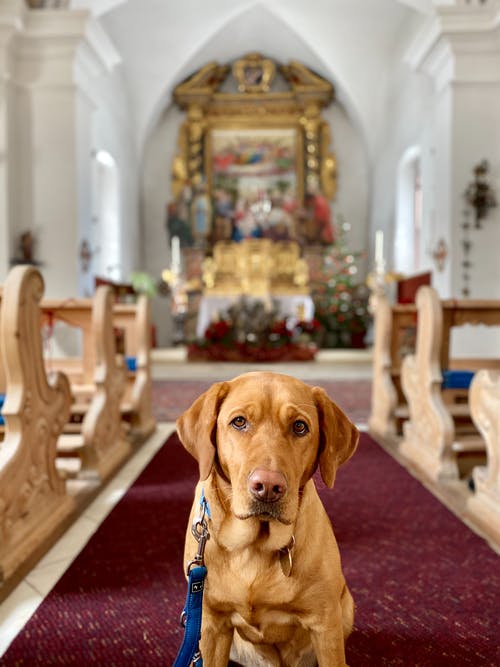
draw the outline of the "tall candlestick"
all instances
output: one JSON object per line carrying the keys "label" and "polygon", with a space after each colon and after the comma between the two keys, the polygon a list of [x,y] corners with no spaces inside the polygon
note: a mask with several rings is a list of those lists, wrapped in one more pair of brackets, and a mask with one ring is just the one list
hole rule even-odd
{"label": "tall candlestick", "polygon": [[383,245],[384,241],[383,236],[383,230],[377,230],[375,237],[375,265],[382,265],[384,262],[384,256]]}
{"label": "tall candlestick", "polygon": [[178,236],[174,236],[171,241],[171,269],[174,273],[178,273],[180,270],[180,240]]}

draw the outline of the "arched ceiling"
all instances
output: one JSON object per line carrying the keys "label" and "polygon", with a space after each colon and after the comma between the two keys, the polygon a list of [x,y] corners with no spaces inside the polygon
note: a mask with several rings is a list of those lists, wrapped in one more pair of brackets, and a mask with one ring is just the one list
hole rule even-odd
{"label": "arched ceiling", "polygon": [[374,153],[373,137],[382,121],[392,74],[401,61],[402,52],[417,26],[440,0],[322,0],[266,0],[212,0],[208,3],[201,3],[197,0],[185,0],[181,3],[165,0],[72,0],[71,7],[89,9],[98,17],[121,56],[123,73],[132,105],[136,128],[136,137],[139,150],[162,109],[168,105],[172,91],[176,84],[208,61],[229,62],[251,51],[258,51],[281,62],[298,60],[334,83],[339,101],[345,106],[364,135],[369,153]]}

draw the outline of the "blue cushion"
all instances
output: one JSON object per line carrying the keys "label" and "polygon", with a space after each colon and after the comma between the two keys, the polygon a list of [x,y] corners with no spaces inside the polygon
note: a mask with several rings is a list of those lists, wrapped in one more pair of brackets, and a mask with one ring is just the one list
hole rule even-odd
{"label": "blue cushion", "polygon": [[[4,394],[0,394],[0,408],[2,407],[5,401],[6,395]],[[5,423],[3,416],[1,414],[1,409],[0,412],[0,425],[4,425]]]}
{"label": "blue cushion", "polygon": [[448,370],[443,372],[443,378],[442,389],[468,389],[474,376],[474,372],[465,370]]}
{"label": "blue cushion", "polygon": [[129,371],[134,372],[137,370],[137,358],[134,356],[125,356],[125,360],[126,366]]}

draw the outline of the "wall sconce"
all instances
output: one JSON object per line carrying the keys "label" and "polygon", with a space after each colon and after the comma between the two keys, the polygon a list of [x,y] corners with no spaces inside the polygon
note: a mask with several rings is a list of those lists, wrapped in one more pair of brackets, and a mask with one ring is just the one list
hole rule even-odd
{"label": "wall sconce", "polygon": [[475,216],[475,228],[482,228],[481,221],[486,218],[490,209],[497,206],[496,196],[488,181],[489,168],[489,164],[487,160],[482,160],[474,169],[474,181],[470,183],[465,192],[465,197],[468,204],[473,208]]}
{"label": "wall sconce", "polygon": [[444,271],[445,265],[448,255],[448,247],[444,238],[440,238],[437,242],[436,246],[432,252],[432,256],[436,265],[438,271]]}

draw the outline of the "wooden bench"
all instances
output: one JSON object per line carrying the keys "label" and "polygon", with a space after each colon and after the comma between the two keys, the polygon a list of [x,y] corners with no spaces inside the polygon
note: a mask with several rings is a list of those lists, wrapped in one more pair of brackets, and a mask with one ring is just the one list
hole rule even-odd
{"label": "wooden bench", "polygon": [[[92,477],[102,480],[108,479],[131,454],[132,446],[126,436],[121,413],[121,403],[125,390],[125,370],[122,359],[117,356],[113,326],[113,294],[110,286],[99,286],[92,299],[46,300],[41,303],[43,324],[52,327],[57,320],[82,331],[82,355],[77,358],[46,358],[47,369],[55,368],[66,373],[70,380],[74,403],[72,407],[73,420],[66,428],[66,434],[59,441],[59,468],[78,480],[85,481]],[[78,484],[73,484],[74,489],[78,489]]]}
{"label": "wooden bench", "polygon": [[473,470],[473,495],[467,500],[466,514],[473,523],[478,526],[487,539],[491,540],[495,545],[500,545],[500,372],[496,370],[490,370],[482,369],[477,372],[471,384],[469,401],[472,417],[484,440],[486,451],[486,460],[484,466],[476,466]]}
{"label": "wooden bench", "polygon": [[126,385],[124,397],[121,403],[122,414],[130,426],[129,437],[135,442],[142,442],[150,436],[156,428],[156,421],[153,414],[150,352],[151,346],[151,326],[150,301],[146,295],[139,295],[135,304],[127,304],[115,303],[113,310],[113,324],[116,329],[123,331],[124,335],[124,351],[127,367]]}
{"label": "wooden bench", "polygon": [[[452,328],[466,324],[500,325],[500,300],[440,300],[436,291],[430,287],[421,287],[417,295],[418,322],[415,353],[404,357],[401,374],[402,386],[408,404],[409,418],[403,425],[403,436],[399,452],[427,476],[434,480],[457,479],[467,473],[472,465],[484,457],[484,443],[472,421],[469,408],[467,390],[448,390],[443,388],[443,372],[453,367],[450,358],[450,336]],[[466,366],[473,371],[482,366],[498,367],[498,360],[470,359],[455,365]],[[470,457],[462,467],[458,464],[460,458]]]}
{"label": "wooden bench", "polygon": [[408,418],[407,402],[401,387],[401,369],[403,358],[414,351],[417,309],[415,304],[391,304],[384,294],[373,294],[370,303],[374,318],[373,366],[372,382],[371,409],[368,424],[370,433],[376,438],[386,440],[396,439],[402,435],[402,422]]}
{"label": "wooden bench", "polygon": [[1,411],[5,420],[3,440],[0,444],[0,597],[5,597],[15,576],[19,578],[63,531],[75,509],[75,499],[68,495],[65,482],[56,469],[57,441],[69,416],[71,399],[69,383],[64,375],[56,372],[47,377],[44,365],[39,324],[40,320],[39,304],[44,288],[43,280],[38,270],[30,266],[16,266],[8,275],[1,295],[0,316],[0,389],[7,396]]}

